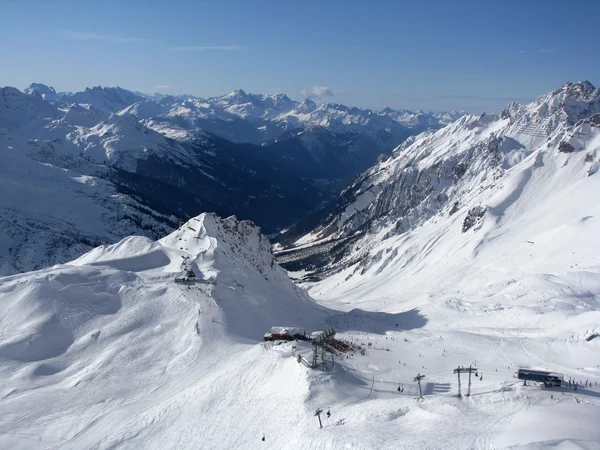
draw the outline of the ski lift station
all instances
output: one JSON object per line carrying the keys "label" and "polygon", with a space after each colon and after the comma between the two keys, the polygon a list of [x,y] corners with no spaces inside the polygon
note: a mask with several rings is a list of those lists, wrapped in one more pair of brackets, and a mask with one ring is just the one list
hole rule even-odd
{"label": "ski lift station", "polygon": [[271,328],[270,332],[265,333],[264,337],[264,341],[269,341],[284,340],[288,341],[299,340],[308,340],[305,329],[297,327],[285,327],[277,326]]}
{"label": "ski lift station", "polygon": [[539,383],[543,383],[544,387],[561,387],[564,379],[564,375],[559,373],[549,372],[536,370],[524,369],[518,369],[517,376],[518,379],[523,380],[526,385],[526,381],[531,381]]}
{"label": "ski lift station", "polygon": [[175,277],[175,283],[183,283],[190,282],[192,283],[197,281],[197,277],[195,272],[192,267],[192,264],[188,256],[182,256],[183,259],[181,267],[182,272],[179,276]]}

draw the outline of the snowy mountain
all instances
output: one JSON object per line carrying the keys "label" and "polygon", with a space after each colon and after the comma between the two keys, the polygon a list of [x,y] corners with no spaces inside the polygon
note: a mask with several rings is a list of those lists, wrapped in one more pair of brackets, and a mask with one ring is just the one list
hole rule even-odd
{"label": "snowy mountain", "polygon": [[97,86],[92,88],[86,88],[85,91],[72,94],[64,94],[60,100],[68,104],[74,103],[78,104],[89,105],[95,110],[103,112],[117,112],[145,98],[123,88],[117,87],[105,87]]}
{"label": "snowy mountain", "polygon": [[249,94],[241,90],[236,90],[226,95],[205,99],[188,96],[182,97],[166,96],[156,101],[148,99],[138,102],[120,113],[123,114],[135,114],[139,119],[148,121],[147,125],[165,130],[170,128],[187,130],[189,136],[200,130],[212,133],[235,142],[247,142],[259,145],[280,138],[284,133],[295,130],[321,127],[336,133],[351,132],[362,132],[369,134],[400,136],[415,134],[431,128],[438,129],[465,113],[430,113],[393,110],[388,108],[379,112],[336,104],[318,104],[308,99],[302,102],[293,101],[284,94],[273,94],[269,95]]}
{"label": "snowy mountain", "polygon": [[[598,339],[586,340],[598,330],[599,266],[590,264],[597,253],[593,217],[581,221],[577,215],[586,203],[593,214],[598,207],[582,195],[581,182],[573,191],[565,190],[555,204],[580,200],[541,221],[534,210],[531,215],[505,208],[507,224],[520,215],[522,222],[508,231],[530,237],[536,226],[545,232],[535,237],[539,250],[506,234],[488,236],[483,246],[461,232],[450,237],[445,222],[427,224],[411,234],[393,237],[382,243],[399,249],[397,261],[388,253],[370,267],[346,280],[337,275],[308,287],[322,305],[315,303],[275,262],[267,240],[252,223],[203,213],[159,241],[134,236],[94,249],[71,263],[0,279],[0,395],[4,411],[0,418],[0,447],[22,449],[34,447],[113,448],[337,448],[340,444],[360,449],[435,448],[594,448],[600,439],[596,416],[600,382]],[[311,370],[297,360],[311,354],[310,342],[262,342],[262,334],[274,326],[320,330],[334,324],[338,337],[361,348],[336,355],[334,360]],[[554,370],[579,383],[579,389],[524,386],[512,376],[519,366]],[[584,249],[573,270],[557,272],[568,248]],[[457,397],[455,367],[478,367],[470,382],[463,373],[463,397]],[[174,279],[191,268],[199,281],[177,284]],[[546,232],[566,217],[561,213],[576,213],[552,234]],[[507,255],[519,250],[526,263],[517,265]],[[418,386],[414,380],[418,373],[426,376]],[[314,415],[318,407],[322,412],[319,423]]]}
{"label": "snowy mountain", "polygon": [[[281,239],[286,245],[298,248],[283,258],[328,271],[328,267],[334,270],[361,262],[361,267],[373,257],[369,252],[377,242],[407,233],[429,222],[441,222],[458,234],[496,222],[505,209],[522,198],[522,191],[541,178],[546,198],[553,202],[563,185],[559,181],[593,191],[598,163],[598,115],[600,111],[600,91],[587,82],[568,83],[560,89],[540,97],[528,105],[512,104],[498,116],[465,116],[441,130],[409,138],[395,150],[393,156],[360,175],[356,182],[342,193],[336,202],[305,220]],[[463,228],[454,231],[451,224],[460,219]],[[493,200],[504,195],[504,203]]]}
{"label": "snowy mountain", "polygon": [[2,163],[0,169],[0,275],[26,271],[67,261],[100,244],[113,242],[127,234],[139,234],[155,237],[166,232],[175,224],[167,217],[151,209],[145,202],[128,195],[114,183],[93,175],[95,169],[91,164],[87,167],[68,169],[42,162],[31,155],[46,151],[37,141],[30,142],[0,130],[0,156]]}
{"label": "snowy mountain", "polygon": [[[392,354],[374,352],[366,360],[353,362],[353,373],[372,380],[374,400],[366,400],[361,409],[351,407],[351,399],[337,399],[337,411],[369,430],[380,430],[360,440],[357,427],[347,427],[349,441],[384,448],[531,448],[595,448],[600,440],[593,417],[599,405],[600,359],[598,355],[600,308],[600,239],[598,191],[600,187],[600,91],[587,82],[569,83],[527,105],[512,104],[498,116],[466,116],[439,131],[414,136],[395,150],[393,156],[369,169],[330,206],[281,237],[278,259],[321,305],[345,310],[360,308],[386,314],[418,310],[427,322],[414,331],[388,332],[384,336],[348,332],[351,339],[369,339],[374,348],[389,348]],[[524,384],[515,378],[518,367],[563,374],[566,382],[563,388],[545,389],[538,383]],[[406,405],[394,391],[412,381],[417,373],[425,374],[424,401]],[[457,399],[457,368],[477,367],[470,399]],[[402,443],[385,436],[395,433],[402,434]],[[463,374],[463,396],[467,385]]]}
{"label": "snowy mountain", "polygon": [[[293,101],[284,94],[259,95],[237,90],[223,96],[203,99],[187,95],[147,95],[116,88],[103,88],[98,86],[75,94],[61,92],[55,102],[61,110],[88,111],[79,115],[78,125],[89,127],[106,120],[111,112],[123,117],[133,117],[147,127],[181,143],[193,143],[206,140],[209,135],[215,135],[234,143],[261,145],[262,149],[245,146],[243,151],[228,154],[229,159],[236,158],[238,167],[246,166],[248,157],[255,164],[267,165],[278,171],[292,172],[303,177],[327,199],[339,192],[339,186],[344,186],[355,176],[370,166],[383,154],[387,154],[407,137],[429,129],[438,129],[463,113],[430,113],[393,110],[388,108],[379,112],[335,104],[318,104],[308,99],[301,103]],[[38,84],[32,84],[26,93],[49,92],[51,88]],[[298,168],[307,169],[310,173],[302,173]],[[336,168],[336,174],[331,173],[331,168]]]}
{"label": "snowy mountain", "polygon": [[[29,95],[24,96],[16,90],[12,91],[14,105],[2,117],[3,126],[13,134],[50,142],[57,155],[53,160],[79,158],[156,180],[193,195],[216,211],[223,214],[232,212],[255,221],[271,232],[290,225],[332,198],[351,179],[407,137],[423,128],[441,126],[439,119],[407,128],[384,114],[338,105],[319,105],[309,100],[298,104],[282,94],[266,95],[247,94],[240,90],[224,96],[205,100],[187,96],[144,97],[124,89],[97,87],[73,94],[61,94],[53,103],[45,102],[43,95],[33,93],[52,90],[44,85],[34,84],[28,89]],[[232,135],[235,141],[254,141],[264,143],[259,147],[248,144],[236,144],[219,137]],[[189,216],[201,211],[188,209],[183,212]]]}
{"label": "snowy mountain", "polygon": [[[254,343],[274,324],[314,327],[322,323],[328,314],[290,280],[271,255],[269,242],[252,223],[203,214],[187,222],[179,229],[158,241],[132,236],[113,245],[99,247],[68,264],[1,279],[0,300],[4,313],[0,319],[0,372],[3,412],[0,422],[0,446],[4,448],[28,448],[34,443],[63,447],[176,447],[231,448],[236,443],[258,441],[256,434],[276,427],[258,419],[261,408],[283,402],[286,410],[301,406],[309,388],[306,382],[279,390],[281,376],[302,382],[298,364],[283,353],[267,351]],[[181,271],[184,256],[201,281],[183,286],[172,281]],[[218,414],[217,422],[202,420],[192,431],[191,425],[202,411],[224,411],[229,408],[229,414]],[[259,390],[265,402],[247,403],[244,392]],[[219,421],[236,414],[236,424],[224,428]],[[27,420],[14,420],[24,410],[31,412]],[[218,434],[209,439],[211,429]]]}
{"label": "snowy mountain", "polygon": [[[161,239],[131,235],[112,245],[101,245],[69,263],[0,279],[0,399],[0,447],[5,448],[274,448],[478,448],[597,448],[600,368],[600,295],[599,234],[600,91],[586,82],[565,85],[527,105],[512,104],[498,116],[465,116],[443,129],[412,137],[362,175],[330,206],[282,236],[278,257],[308,291],[296,286],[272,256],[270,243],[252,222],[201,214]],[[48,108],[47,119],[29,127],[40,134],[66,133],[64,140],[26,140],[22,123],[1,120],[0,148],[11,169],[0,174],[0,198],[18,214],[28,208],[56,217],[78,219],[77,227],[110,222],[111,203],[142,197],[115,193],[111,178],[127,177],[130,184],[161,181],[154,168],[161,167],[177,181],[175,167],[202,166],[210,150],[189,153],[192,144],[170,140],[128,116],[111,116],[90,127],[60,122]],[[273,327],[298,327],[310,332],[332,327],[352,349],[309,369],[310,342],[262,342],[262,335]],[[519,367],[563,374],[565,385],[547,388],[515,379]],[[17,94],[9,90],[4,104],[30,118]],[[198,280],[182,284],[174,281],[191,270]],[[140,219],[161,216],[137,204]],[[4,228],[9,240],[22,227]],[[36,216],[24,218],[23,224],[34,228]],[[75,109],[70,114],[86,116],[92,109]],[[39,201],[67,195],[69,202]],[[462,370],[462,389],[457,382],[456,370]],[[104,178],[80,175],[96,171]],[[154,153],[158,164],[146,163]],[[114,165],[96,162],[103,157]]]}
{"label": "snowy mountain", "polygon": [[242,90],[236,90],[225,96],[203,99],[188,96],[182,97],[165,96],[159,99],[148,99],[138,102],[119,112],[120,115],[135,115],[146,126],[175,139],[185,142],[210,133],[236,143],[252,143],[263,147],[259,150],[248,151],[245,156],[262,163],[271,165],[279,170],[301,173],[315,186],[330,186],[324,194],[328,196],[337,190],[332,187],[345,185],[355,176],[370,166],[383,154],[387,154],[407,137],[431,129],[438,129],[444,126],[453,118],[463,114],[456,112],[441,114],[392,110],[388,109],[378,112],[336,104],[318,104],[310,100],[296,103],[283,94],[261,95],[247,93]]}
{"label": "snowy mountain", "polygon": [[54,88],[48,86],[40,83],[32,83],[29,87],[24,90],[24,93],[30,95],[35,95],[40,97],[49,102],[56,101],[59,97]]}
{"label": "snowy mountain", "polygon": [[[265,95],[247,94],[240,90],[224,96],[205,100],[187,96],[145,96],[120,88],[93,87],[77,93],[56,93],[54,89],[35,82],[23,93],[9,86],[0,92],[0,128],[7,138],[15,139],[13,148],[27,156],[29,164],[40,164],[50,172],[55,168],[66,170],[74,176],[88,177],[108,183],[108,191],[118,190],[122,194],[149,209],[150,218],[139,219],[140,224],[155,217],[190,217],[204,211],[214,211],[222,215],[234,214],[255,221],[269,234],[289,226],[328,202],[355,176],[418,129],[442,126],[438,119],[408,128],[384,114],[336,105],[318,105],[310,101],[298,103],[281,94]],[[4,273],[38,268],[42,265],[62,262],[88,248],[79,246],[76,228],[71,228],[70,239],[49,238],[48,242],[41,238],[39,256],[16,257],[19,242],[5,241]],[[139,228],[108,226],[90,235],[88,226],[82,228],[86,242],[105,243],[132,233],[143,233]],[[235,143],[218,136],[233,133],[238,141],[253,140],[265,144]],[[49,214],[48,229],[53,229],[55,220],[67,219]],[[166,229],[152,223],[150,237]],[[36,230],[44,230],[42,207]],[[30,176],[22,181],[34,187],[37,178]],[[112,205],[110,214],[119,216],[120,205]],[[59,249],[59,241],[64,243],[65,249]],[[54,198],[69,200],[69,195]],[[28,214],[36,214],[33,205]]]}
{"label": "snowy mountain", "polygon": [[[145,234],[155,238],[177,222],[169,217],[189,217],[204,211],[213,211],[225,215],[236,213],[259,222],[267,232],[272,232],[297,220],[323,203],[325,189],[315,187],[295,173],[282,171],[248,157],[246,153],[261,149],[248,145],[234,144],[212,135],[198,135],[193,142],[178,142],[142,125],[135,117],[100,111],[92,105],[64,104],[59,101],[50,103],[38,95],[25,94],[13,88],[3,88],[0,92],[0,132],[6,145],[2,150],[6,185],[17,183],[24,191],[7,190],[0,198],[0,206],[9,212],[3,215],[13,230],[19,227],[27,230],[25,218],[12,222],[12,211],[25,191],[39,189],[51,195],[52,202],[30,202],[21,211],[37,224],[27,232],[5,234],[1,260],[2,274],[30,270],[68,260],[97,244],[111,242],[131,234]],[[118,216],[123,222],[127,202],[135,205],[134,210],[144,210],[135,219],[136,225],[115,226]],[[70,179],[89,180],[100,189],[91,189],[76,202],[72,200],[81,189],[81,182],[68,183]],[[22,252],[24,242],[31,239],[35,232],[37,242],[28,253]],[[59,186],[68,191],[67,185],[76,191],[72,195],[55,190]],[[102,223],[87,223],[86,216]],[[77,211],[72,211],[74,203],[78,205]]]}

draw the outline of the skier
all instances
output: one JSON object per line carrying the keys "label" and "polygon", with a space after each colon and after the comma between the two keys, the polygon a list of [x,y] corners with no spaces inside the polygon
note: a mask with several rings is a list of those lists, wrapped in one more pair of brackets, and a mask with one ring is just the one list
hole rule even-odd
{"label": "skier", "polygon": [[328,410],[327,415],[327,416],[329,419],[331,415],[330,410]]}
{"label": "skier", "polygon": [[264,434],[261,440],[264,442],[265,440],[265,436]]}

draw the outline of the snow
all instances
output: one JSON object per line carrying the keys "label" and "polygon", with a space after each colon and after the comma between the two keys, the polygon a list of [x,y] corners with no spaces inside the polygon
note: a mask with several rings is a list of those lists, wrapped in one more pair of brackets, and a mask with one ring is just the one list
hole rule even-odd
{"label": "snow", "polygon": [[[273,261],[267,241],[251,223],[205,214],[193,219],[159,242],[133,236],[111,246],[99,247],[71,263],[0,280],[0,299],[4,313],[0,321],[0,373],[3,414],[0,418],[0,446],[6,448],[68,447],[132,448],[337,448],[342,444],[358,448],[499,448],[528,445],[564,448],[596,448],[600,437],[595,418],[600,396],[599,388],[542,390],[538,387],[523,387],[513,376],[518,366],[556,370],[581,380],[600,381],[598,342],[585,342],[586,333],[597,329],[599,277],[593,267],[552,275],[499,263],[491,270],[487,259],[472,257],[472,263],[448,267],[448,260],[435,256],[452,250],[452,242],[434,249],[407,271],[396,270],[397,260],[377,273],[374,267],[357,283],[354,276],[345,286],[334,277],[309,287],[323,307],[294,285]],[[336,358],[336,365],[325,372],[308,368],[292,357],[292,345],[310,361],[310,343],[261,343],[264,333],[282,324],[299,324],[309,332],[335,326],[338,337],[362,345],[366,352]],[[471,398],[456,398],[455,366],[476,364],[484,380],[474,378]],[[184,256],[189,257],[202,282],[184,286],[173,283]],[[422,372],[424,401],[417,401],[418,389],[412,378]],[[322,431],[313,415],[317,407],[324,408]],[[414,239],[439,230],[432,225],[414,233]],[[495,245],[509,251],[506,242],[493,241]],[[515,242],[512,253],[524,248]]]}
{"label": "snow", "polygon": [[[0,149],[0,238],[0,276],[34,269],[73,259],[96,245],[105,242],[113,242],[124,235],[143,232],[137,224],[162,234],[169,230],[168,219],[142,205],[136,200],[121,193],[113,183],[93,175],[99,172],[97,167],[85,161],[76,163],[68,159],[68,153],[55,152],[55,143],[27,139],[20,135],[21,127],[12,127],[10,122],[0,118]],[[36,101],[43,100],[20,94],[20,100]]]}
{"label": "snow", "polygon": [[[488,117],[465,117],[437,132],[420,135],[400,147],[390,159],[375,166],[350,190],[355,196],[329,220],[330,224],[297,240],[297,248],[311,258],[310,240],[319,244],[329,230],[328,249],[336,243],[335,237],[365,231],[335,258],[335,273],[302,284],[319,303],[333,310],[351,310],[344,319],[331,322],[338,327],[338,337],[372,345],[370,355],[352,358],[350,373],[363,381],[365,391],[374,385],[355,422],[367,436],[362,440],[377,448],[598,448],[600,433],[595,418],[600,401],[600,359],[597,346],[585,338],[597,332],[600,308],[599,228],[594,220],[600,213],[596,199],[600,181],[589,167],[597,157],[600,129],[578,116],[574,125],[559,107],[553,112],[562,118],[544,139],[522,132],[523,121]],[[524,387],[513,377],[519,367],[559,372],[579,382],[577,392],[567,388],[546,390],[531,386]],[[455,368],[473,364],[484,378],[474,380],[473,396],[458,401]],[[363,314],[353,317],[358,308],[383,314],[409,315],[405,321],[398,319],[400,332],[389,326],[377,331],[368,325]],[[439,182],[445,166],[463,152],[468,156],[466,169],[457,181]],[[562,105],[567,87],[522,108],[529,120],[545,108],[544,102]],[[462,223],[467,211],[480,205],[486,213],[476,227],[462,232]],[[425,401],[415,404],[415,383],[411,381],[419,372],[426,374]],[[415,201],[396,208],[408,191],[426,192],[422,205]],[[402,382],[411,401],[399,409],[396,388]],[[492,165],[479,160],[497,147],[501,158]],[[347,419],[353,412],[339,397],[336,409]],[[561,153],[558,145],[565,140],[576,149],[573,153]],[[442,193],[447,196],[446,204],[428,203]],[[571,110],[594,112],[598,107],[574,107],[571,101]],[[293,276],[308,279],[306,270]],[[448,211],[455,202],[459,205],[454,213]],[[394,441],[392,435],[402,436],[402,441]],[[582,386],[588,379],[594,386]]]}
{"label": "snow", "polygon": [[[0,279],[0,400],[0,448],[286,448],[303,449],[326,448],[386,449],[409,448],[524,448],[599,449],[598,408],[600,404],[600,340],[586,338],[598,332],[600,291],[598,176],[589,172],[597,158],[600,130],[586,121],[569,125],[563,117],[545,139],[524,132],[521,118],[466,117],[438,132],[421,135],[397,150],[392,158],[375,166],[357,189],[358,207],[338,211],[350,217],[339,225],[352,232],[363,225],[366,230],[338,260],[338,271],[298,287],[274,261],[269,242],[252,223],[203,213],[159,241],[132,235],[112,245],[100,246],[69,263]],[[365,349],[340,355],[324,372],[297,362],[294,351],[310,361],[311,343],[265,343],[262,336],[273,327],[300,327],[309,333],[335,326],[337,336]],[[422,202],[408,203],[406,228],[397,228],[399,209],[386,210],[372,221],[360,216],[388,201],[398,205],[402,200],[386,187],[402,182],[396,189],[403,194],[425,178],[432,188]],[[579,382],[578,389],[525,386],[513,377],[520,367],[558,372]],[[469,397],[458,398],[454,368],[476,366]],[[200,281],[188,284],[173,283],[187,259]],[[485,212],[476,226],[462,232],[466,212],[480,206]],[[74,174],[71,182],[83,189],[92,189],[94,179]],[[530,121],[542,103],[526,108],[512,107]],[[0,146],[9,155],[18,155],[14,137]],[[423,400],[418,400],[417,374],[423,374]],[[572,154],[558,150],[564,140],[574,145]],[[467,160],[472,163],[457,175],[453,167]],[[322,407],[323,430],[313,414]],[[445,202],[432,201],[442,192],[448,197]],[[456,200],[461,200],[454,214],[448,211]],[[23,163],[25,171],[40,163]],[[570,112],[580,110],[569,101]],[[249,96],[241,90],[232,96]]]}

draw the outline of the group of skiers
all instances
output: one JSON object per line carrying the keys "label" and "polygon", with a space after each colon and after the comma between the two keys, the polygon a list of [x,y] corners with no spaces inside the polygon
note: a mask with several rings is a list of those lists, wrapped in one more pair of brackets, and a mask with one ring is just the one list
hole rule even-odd
{"label": "group of skiers", "polygon": [[[591,382],[588,380],[587,379],[583,385],[581,382],[577,383],[578,382],[570,377],[569,378],[567,382],[568,387],[573,387],[573,388],[576,392],[578,385],[582,385],[586,387],[590,387],[592,386],[592,382]],[[595,383],[595,386],[599,385],[598,384],[597,380]]]}

